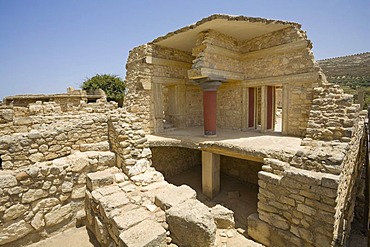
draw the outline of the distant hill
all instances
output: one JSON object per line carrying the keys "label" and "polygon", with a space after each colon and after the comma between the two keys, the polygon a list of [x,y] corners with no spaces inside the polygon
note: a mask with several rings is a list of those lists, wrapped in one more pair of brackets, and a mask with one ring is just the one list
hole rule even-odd
{"label": "distant hill", "polygon": [[[370,52],[364,53],[340,57],[321,60],[317,61],[324,72],[329,82],[341,85],[345,92],[355,95],[355,102],[363,104],[366,108],[370,103]],[[364,97],[364,102],[360,99]]]}

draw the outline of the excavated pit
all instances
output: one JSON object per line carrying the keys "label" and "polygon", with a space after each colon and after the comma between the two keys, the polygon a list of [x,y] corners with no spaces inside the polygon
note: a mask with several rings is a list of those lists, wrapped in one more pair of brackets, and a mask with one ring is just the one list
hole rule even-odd
{"label": "excavated pit", "polygon": [[235,220],[236,228],[247,237],[247,219],[249,215],[257,212],[258,178],[258,173],[262,168],[262,163],[235,158],[221,155],[220,159],[221,175],[220,192],[211,200],[202,193],[202,179],[201,150],[173,147],[152,147],[152,156],[153,166],[165,176],[166,181],[175,185],[179,186],[184,184],[189,186],[197,192],[197,199],[206,205],[211,208],[217,204],[220,204],[233,211]]}

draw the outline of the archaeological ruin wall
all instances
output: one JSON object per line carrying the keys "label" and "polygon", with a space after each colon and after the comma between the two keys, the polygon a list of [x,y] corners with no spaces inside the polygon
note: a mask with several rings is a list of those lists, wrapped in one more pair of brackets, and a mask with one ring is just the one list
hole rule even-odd
{"label": "archaeological ruin wall", "polygon": [[268,246],[300,246],[304,245],[323,246],[343,246],[348,241],[355,208],[356,196],[360,187],[359,182],[365,158],[364,116],[360,117],[359,112],[359,105],[352,105],[352,97],[343,93],[337,86],[330,84],[325,84],[314,89],[315,93],[306,136],[302,143],[305,148],[296,153],[289,162],[284,162],[274,159],[265,159],[265,165],[259,175],[258,214],[249,217],[248,226],[248,234],[256,240]]}

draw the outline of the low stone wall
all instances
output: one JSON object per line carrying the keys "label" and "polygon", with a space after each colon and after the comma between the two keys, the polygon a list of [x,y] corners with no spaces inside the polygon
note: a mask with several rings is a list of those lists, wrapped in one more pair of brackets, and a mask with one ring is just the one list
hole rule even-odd
{"label": "low stone wall", "polygon": [[39,162],[23,170],[13,171],[0,171],[0,245],[18,246],[44,238],[53,232],[60,229],[64,226],[69,226],[75,222],[77,212],[83,209],[85,192],[86,176],[87,173],[106,169],[115,165],[115,157],[114,153],[107,151],[88,151],[86,152],[77,152],[62,158],[54,159],[53,161]]}
{"label": "low stone wall", "polygon": [[263,163],[255,162],[256,161],[245,160],[221,155],[220,158],[220,164],[221,172],[230,176],[236,178],[241,181],[250,183],[258,185],[258,172],[262,170]]}
{"label": "low stone wall", "polygon": [[157,171],[161,172],[164,176],[166,178],[177,175],[193,167],[197,166],[201,166],[202,160],[201,151],[199,150],[185,148],[171,147],[151,147],[152,152],[152,156],[153,166]]}
{"label": "low stone wall", "polygon": [[[294,156],[290,163],[272,159],[265,159],[263,169],[259,174],[258,214],[250,216],[248,220],[248,234],[254,239],[268,246],[344,246],[348,238],[353,217],[356,197],[359,187],[358,182],[365,157],[363,120],[358,119],[352,131],[353,135],[349,144],[345,144],[316,141],[316,147],[312,146],[308,149],[304,149]],[[317,158],[316,163],[321,161],[321,166],[314,166],[315,162],[311,163],[312,167],[303,163],[313,161]],[[327,156],[325,150],[332,155]],[[343,151],[336,156],[335,152],[339,152]]]}

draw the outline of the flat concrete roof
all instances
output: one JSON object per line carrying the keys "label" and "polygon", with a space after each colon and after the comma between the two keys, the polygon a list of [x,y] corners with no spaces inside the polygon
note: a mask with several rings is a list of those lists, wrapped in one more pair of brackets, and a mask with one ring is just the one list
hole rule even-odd
{"label": "flat concrete roof", "polygon": [[205,18],[191,25],[182,28],[178,30],[157,38],[150,43],[152,43],[167,47],[190,52],[195,45],[197,34],[207,30],[214,30],[220,33],[222,33],[235,38],[238,40],[249,40],[256,37],[272,32],[291,26],[301,27],[301,25],[297,23],[284,21],[242,16],[236,16],[221,14],[216,14]]}
{"label": "flat concrete roof", "polygon": [[282,136],[280,133],[275,132],[261,133],[257,131],[239,131],[223,129],[217,129],[217,137],[209,138],[203,136],[203,127],[190,127],[192,128],[178,129],[171,131],[153,135],[147,135],[148,141],[150,147],[178,147],[202,150],[232,157],[262,162],[264,158],[271,157],[271,158],[286,157],[293,155],[304,147],[300,146],[302,139],[297,137]]}

